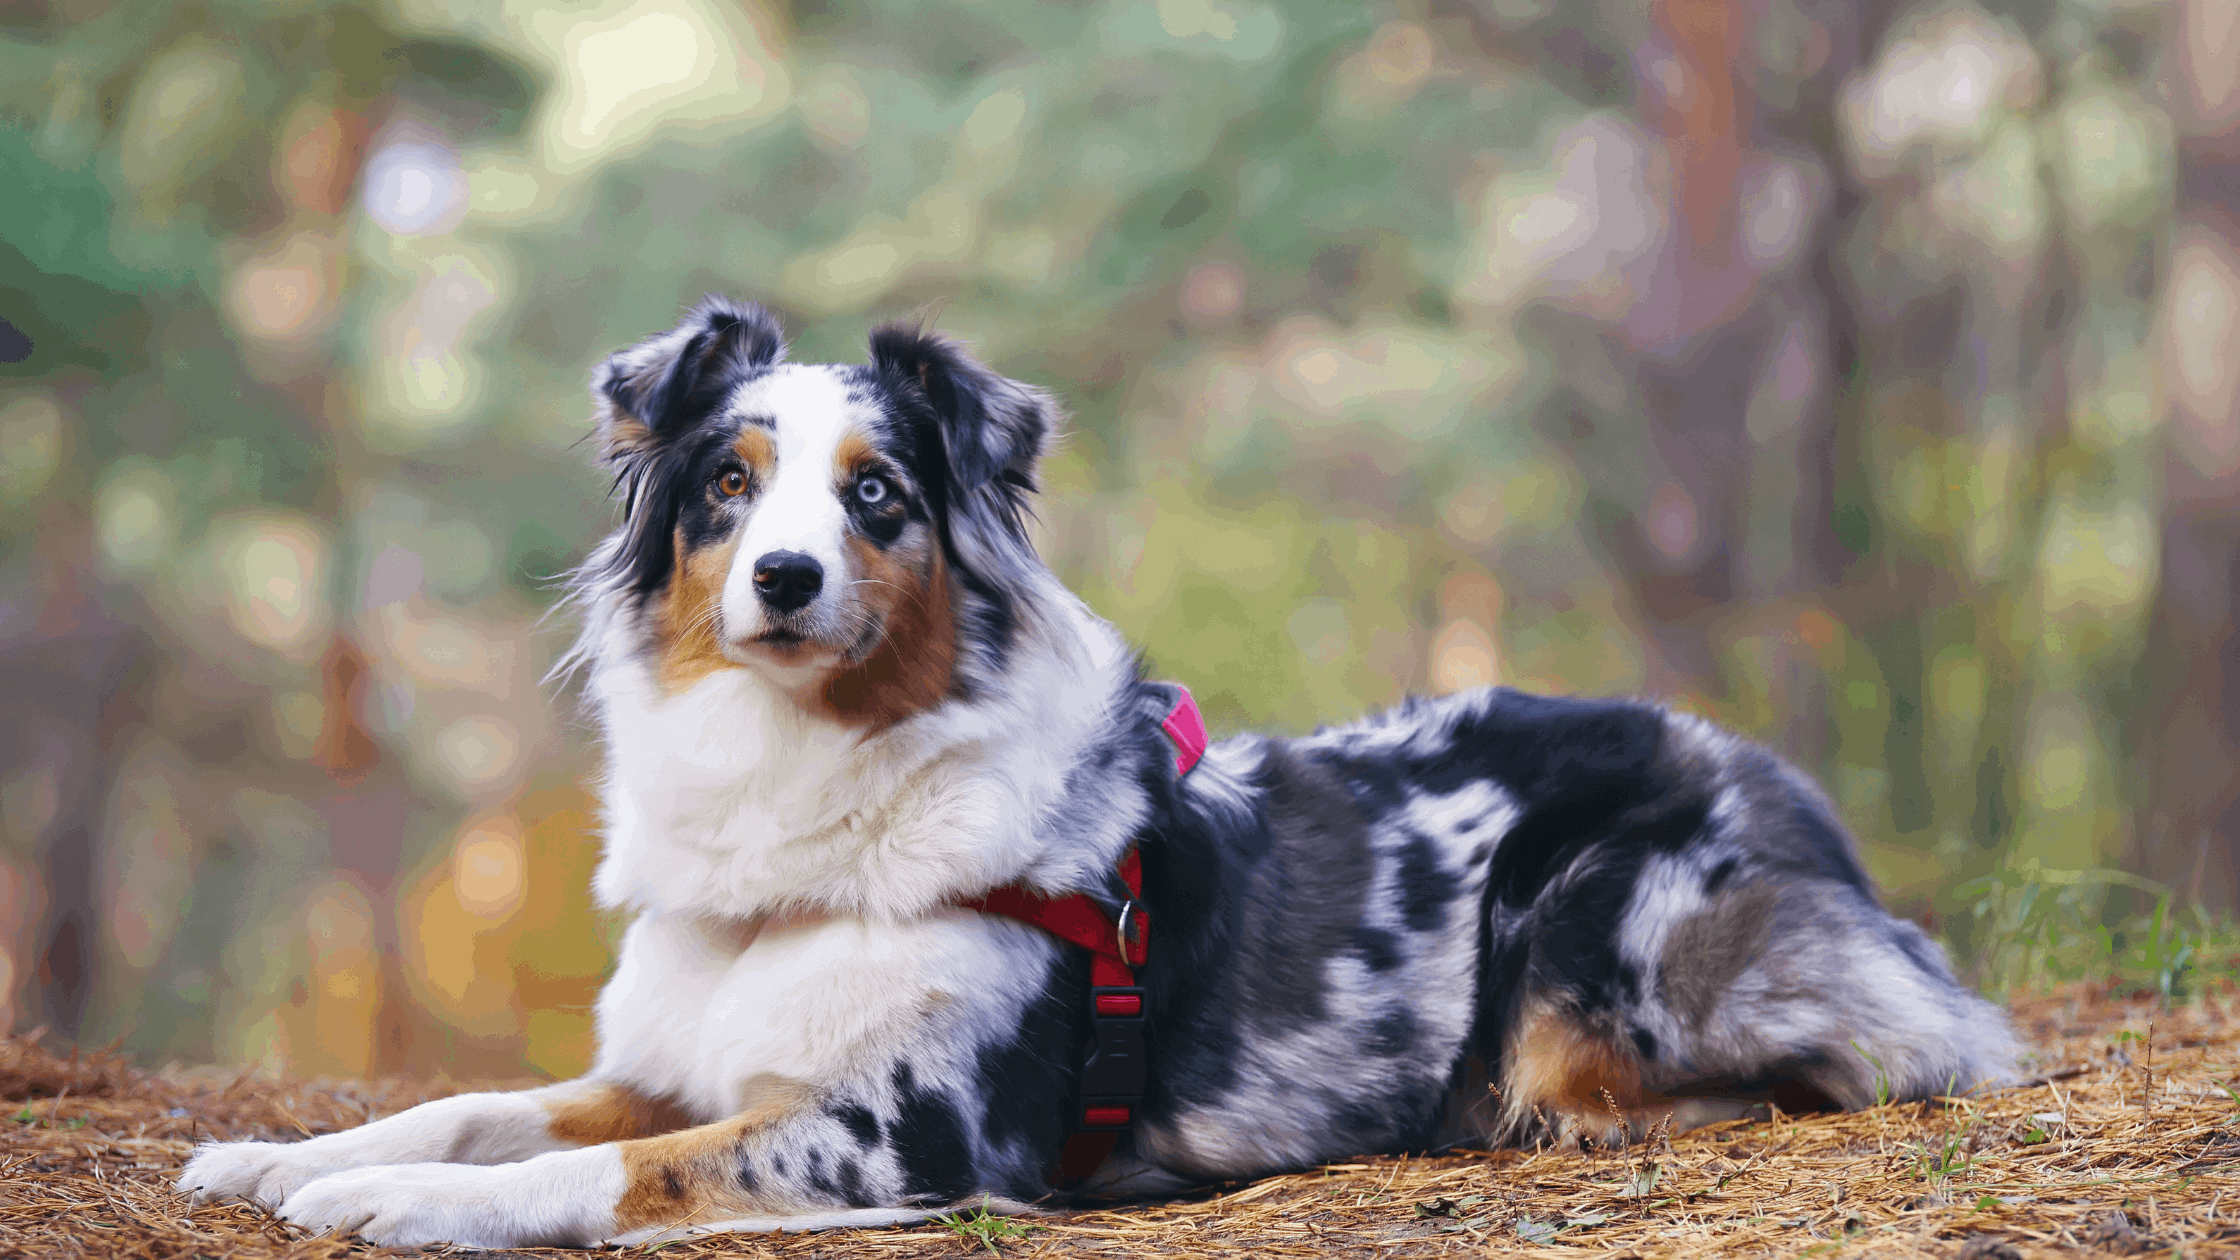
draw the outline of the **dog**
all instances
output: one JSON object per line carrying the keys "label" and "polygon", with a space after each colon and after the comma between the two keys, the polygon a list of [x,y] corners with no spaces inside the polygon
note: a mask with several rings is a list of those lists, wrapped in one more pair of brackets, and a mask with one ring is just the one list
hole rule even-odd
{"label": "dog", "polygon": [[[1054,1165],[1083,1132],[1104,1135],[1078,1195],[1156,1194],[1360,1155],[1501,1142],[1607,1143],[1799,1096],[1849,1108],[1993,1085],[2009,1078],[2015,1047],[2002,1012],[1965,989],[1923,931],[1888,914],[1828,801],[1796,768],[1707,722],[1636,700],[1557,698],[1489,688],[1425,700],[1301,738],[1241,734],[1192,757],[1187,705],[1039,561],[1025,527],[1038,466],[1059,422],[1052,400],[912,326],[876,330],[864,365],[794,365],[765,310],[710,297],[677,327],[611,357],[594,374],[597,438],[622,518],[572,580],[585,628],[573,656],[606,753],[600,903],[634,915],[597,1008],[597,1062],[584,1079],[521,1092],[459,1095],[305,1142],[205,1145],[178,1182],[198,1199],[245,1196],[299,1225],[390,1245],[583,1246],[696,1232],[894,1224],[968,1204],[1018,1211],[1052,1194]],[[1120,917],[1109,951],[1016,910],[1071,900]],[[1084,1112],[1085,1076],[1127,1096]]]}

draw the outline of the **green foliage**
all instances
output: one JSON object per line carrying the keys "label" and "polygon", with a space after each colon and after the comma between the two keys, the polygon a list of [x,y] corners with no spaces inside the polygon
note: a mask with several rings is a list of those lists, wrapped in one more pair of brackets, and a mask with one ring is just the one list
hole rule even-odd
{"label": "green foliage", "polygon": [[1941,1135],[1922,1139],[1912,1145],[1912,1159],[1915,1179],[1928,1181],[1933,1188],[1939,1188],[1956,1177],[1964,1176],[1973,1159],[1965,1150],[1965,1135],[1955,1130]]}
{"label": "green foliage", "polygon": [[15,1123],[71,1130],[84,1129],[90,1121],[85,1117],[75,1117],[58,1122],[50,1116],[42,1119],[33,1113],[31,1106],[27,1103],[20,1111],[11,1118]]}
{"label": "green foliage", "polygon": [[994,1214],[984,1205],[971,1214],[955,1212],[933,1218],[961,1240],[983,1246],[990,1254],[1001,1255],[999,1243],[1024,1238],[1041,1227],[1034,1224],[1015,1221],[1007,1217]]}
{"label": "green foliage", "polygon": [[1874,1097],[1876,1106],[1886,1106],[1892,1101],[1893,1093],[1892,1077],[1880,1058],[1868,1051],[1853,1040],[1852,1045],[1855,1051],[1874,1068]]}
{"label": "green foliage", "polygon": [[[1907,1143],[1914,1178],[1928,1183],[1932,1194],[1943,1194],[1949,1186],[1966,1176],[1973,1164],[1972,1140],[1982,1117],[1978,1109],[1961,1105],[1948,1105],[1945,1130]],[[1962,1111],[1966,1116],[1965,1125],[1961,1120]]]}
{"label": "green foliage", "polygon": [[[2105,869],[2067,871],[2010,867],[1959,885],[1953,893],[1973,919],[1965,953],[1977,982],[1998,994],[2038,991],[2066,983],[2097,981],[2134,985],[2154,993],[2164,1005],[2194,992],[2198,977],[2227,975],[2240,953],[2240,924],[2196,906],[2176,910],[2173,892],[2157,883],[2125,872]],[[2145,908],[2126,910],[2150,899]]]}

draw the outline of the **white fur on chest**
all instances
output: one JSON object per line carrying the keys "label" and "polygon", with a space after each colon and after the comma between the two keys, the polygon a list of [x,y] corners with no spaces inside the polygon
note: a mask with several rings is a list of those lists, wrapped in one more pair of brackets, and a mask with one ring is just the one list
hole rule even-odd
{"label": "white fur on chest", "polygon": [[636,920],[625,936],[618,968],[599,999],[599,1062],[592,1075],[675,1099],[701,1118],[712,1119],[737,1112],[743,1085],[759,1076],[774,1075],[825,1089],[892,1057],[900,1040],[950,1029],[1005,1028],[1015,1024],[1017,1009],[1032,1000],[1058,944],[1031,926],[953,907],[899,925],[844,917],[762,931],[742,951],[735,926],[660,914]]}
{"label": "white fur on chest", "polygon": [[814,716],[748,668],[721,671],[674,695],[665,693],[648,665],[617,643],[598,653],[591,686],[606,742],[606,852],[594,886],[603,904],[658,913],[747,919],[768,911],[807,907],[895,922],[1015,879],[1054,876],[1042,867],[1116,855],[1117,839],[1074,835],[1054,850],[1037,825],[1065,792],[1067,775],[1104,718],[1127,665],[1111,629],[1071,602],[1021,647],[1002,692],[967,703],[953,700],[872,735]]}

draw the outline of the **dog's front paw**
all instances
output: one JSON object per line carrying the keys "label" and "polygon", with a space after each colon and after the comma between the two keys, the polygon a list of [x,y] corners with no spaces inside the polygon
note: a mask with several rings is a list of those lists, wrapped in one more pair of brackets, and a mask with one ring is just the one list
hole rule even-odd
{"label": "dog's front paw", "polygon": [[299,1188],[337,1170],[338,1162],[324,1157],[314,1142],[297,1143],[237,1142],[205,1145],[190,1159],[176,1185],[197,1203],[238,1197],[275,1209]]}
{"label": "dog's front paw", "polygon": [[489,1249],[526,1246],[590,1246],[611,1230],[611,1214],[588,1210],[581,1195],[559,1195],[560,1188],[521,1176],[522,1165],[491,1167],[438,1164],[414,1164],[354,1169],[318,1179],[290,1195],[278,1213],[285,1220],[318,1234],[357,1234],[376,1246],[409,1247],[450,1243]]}

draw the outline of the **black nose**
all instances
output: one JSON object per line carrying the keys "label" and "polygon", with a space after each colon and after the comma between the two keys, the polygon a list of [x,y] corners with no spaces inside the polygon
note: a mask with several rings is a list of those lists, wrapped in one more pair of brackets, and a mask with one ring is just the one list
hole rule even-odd
{"label": "black nose", "polygon": [[807,605],[821,591],[823,572],[820,564],[813,556],[793,551],[774,551],[760,556],[755,565],[753,580],[760,599],[775,612],[790,613]]}

